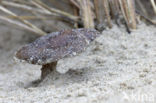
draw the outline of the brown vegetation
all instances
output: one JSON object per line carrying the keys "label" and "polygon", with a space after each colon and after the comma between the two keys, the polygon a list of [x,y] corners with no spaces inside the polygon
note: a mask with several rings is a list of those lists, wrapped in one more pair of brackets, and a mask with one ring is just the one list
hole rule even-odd
{"label": "brown vegetation", "polygon": [[[31,20],[38,19],[43,21],[46,20],[61,21],[59,22],[66,23],[72,26],[70,27],[73,28],[77,28],[81,27],[88,28],[96,28],[99,26],[97,25],[106,24],[110,29],[113,25],[112,24],[116,23],[119,25],[126,24],[126,25],[129,30],[138,28],[137,27],[137,23],[139,22],[140,18],[140,17],[153,24],[156,24],[156,21],[147,15],[155,14],[151,16],[155,18],[156,10],[156,4],[154,0],[149,0],[148,2],[145,0],[139,1],[141,0],[58,0],[6,0],[1,0],[0,11],[4,13],[2,14],[1,12],[0,19],[1,20],[6,21],[13,24],[33,32],[40,35],[44,35],[48,33],[47,32],[38,27],[34,24],[29,21]],[[17,9],[17,10],[30,13],[29,15],[19,15],[15,13],[12,9]]]}

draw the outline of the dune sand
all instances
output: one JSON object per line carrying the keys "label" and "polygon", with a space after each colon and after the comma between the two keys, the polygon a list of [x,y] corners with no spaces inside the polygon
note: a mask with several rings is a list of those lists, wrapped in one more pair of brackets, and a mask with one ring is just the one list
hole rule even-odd
{"label": "dune sand", "polygon": [[130,34],[126,33],[124,29],[119,27],[115,26],[111,29],[104,30],[100,37],[99,37],[88,47],[86,51],[73,58],[68,58],[60,60],[57,67],[57,70],[51,74],[42,82],[37,86],[34,85],[33,81],[40,79],[40,70],[41,66],[33,65],[25,63],[20,63],[13,60],[13,56],[16,50],[21,46],[29,42],[27,37],[25,35],[26,40],[19,40],[24,37],[20,35],[21,31],[13,36],[15,37],[9,41],[3,39],[9,38],[5,34],[0,35],[0,43],[4,42],[0,48],[0,103],[120,103],[136,103],[140,102],[142,103],[146,102],[155,103],[156,101],[156,27],[152,26],[147,26],[144,24],[140,24],[137,29]]}

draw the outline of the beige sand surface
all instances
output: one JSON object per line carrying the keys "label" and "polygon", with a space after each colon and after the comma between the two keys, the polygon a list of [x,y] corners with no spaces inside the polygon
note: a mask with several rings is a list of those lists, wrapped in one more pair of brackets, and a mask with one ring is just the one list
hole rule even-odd
{"label": "beige sand surface", "polygon": [[[0,34],[0,75],[0,103],[139,103],[155,103],[156,101],[156,27],[152,26],[147,26],[141,23],[137,30],[132,32],[131,34],[127,34],[124,29],[115,26],[111,29],[105,30],[100,37],[97,38],[85,52],[75,57],[62,60],[59,61],[56,72],[55,71],[50,75],[41,83],[35,88],[32,82],[40,78],[40,66],[36,66],[25,63],[19,63],[13,60],[13,56],[16,49],[28,42],[28,39],[34,37],[27,37],[28,35],[24,35],[17,30],[13,31],[14,35],[9,41],[4,40],[10,38],[6,35]],[[24,38],[24,41],[19,39]]]}

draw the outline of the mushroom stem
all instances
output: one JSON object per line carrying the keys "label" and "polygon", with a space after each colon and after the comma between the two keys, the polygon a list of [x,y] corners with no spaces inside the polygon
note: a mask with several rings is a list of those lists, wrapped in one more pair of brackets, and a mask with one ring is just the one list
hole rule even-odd
{"label": "mushroom stem", "polygon": [[41,69],[41,80],[42,80],[49,74],[54,70],[56,69],[57,62],[58,61],[47,64],[43,65]]}

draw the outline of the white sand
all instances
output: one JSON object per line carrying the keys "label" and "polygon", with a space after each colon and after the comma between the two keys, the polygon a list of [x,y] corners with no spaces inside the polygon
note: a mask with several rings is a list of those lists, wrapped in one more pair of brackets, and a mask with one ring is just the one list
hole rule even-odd
{"label": "white sand", "polygon": [[130,34],[127,34],[124,29],[119,28],[115,26],[110,30],[105,30],[99,38],[98,37],[85,52],[73,58],[69,58],[59,61],[57,71],[55,71],[44,80],[38,87],[34,87],[34,84],[31,82],[40,78],[40,66],[36,66],[25,63],[18,63],[12,60],[15,51],[20,45],[25,43],[18,43],[16,38],[15,41],[15,45],[10,46],[8,50],[2,47],[0,50],[1,55],[0,56],[0,103],[133,103],[137,102],[144,103],[156,103],[156,27],[152,26],[146,26],[143,24],[138,27],[138,30],[134,31]]}

